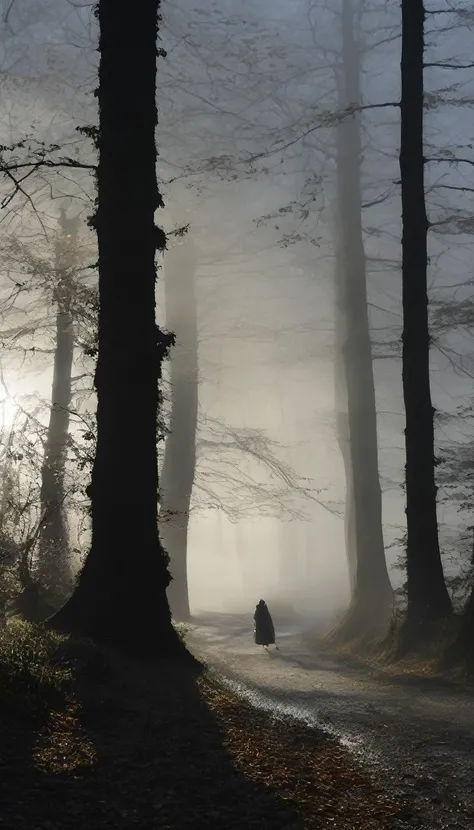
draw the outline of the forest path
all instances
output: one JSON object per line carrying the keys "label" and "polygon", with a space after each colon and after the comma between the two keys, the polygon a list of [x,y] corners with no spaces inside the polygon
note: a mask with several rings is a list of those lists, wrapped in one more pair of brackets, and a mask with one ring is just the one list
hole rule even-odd
{"label": "forest path", "polygon": [[387,676],[364,668],[353,661],[330,654],[323,644],[310,646],[306,643],[302,626],[276,625],[279,650],[268,653],[253,644],[253,615],[208,613],[195,618],[188,634],[188,647],[223,677],[237,692],[257,706],[301,719],[336,736],[358,756],[364,764],[371,765],[378,778],[385,777],[387,785],[408,805],[406,827],[464,829],[474,827],[474,697],[457,691],[439,681]]}

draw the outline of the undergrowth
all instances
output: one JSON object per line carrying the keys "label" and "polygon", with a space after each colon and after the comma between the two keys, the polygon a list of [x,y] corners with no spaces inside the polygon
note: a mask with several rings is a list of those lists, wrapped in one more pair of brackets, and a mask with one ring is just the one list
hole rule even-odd
{"label": "undergrowth", "polygon": [[63,705],[66,700],[72,677],[71,667],[58,655],[58,651],[67,638],[46,630],[41,626],[15,620],[0,628],[0,703],[4,711],[21,714],[23,718],[40,716],[51,709]]}
{"label": "undergrowth", "polygon": [[104,830],[160,827],[178,830],[255,827],[267,830],[339,827],[338,830],[392,830],[400,807],[375,786],[361,765],[344,749],[322,733],[283,721],[278,724],[268,715],[254,710],[220,687],[204,671],[199,675],[186,661],[140,660],[59,635],[36,625],[12,621],[0,631],[0,780],[1,826],[6,830],[33,827],[37,830],[71,830],[100,826]]}

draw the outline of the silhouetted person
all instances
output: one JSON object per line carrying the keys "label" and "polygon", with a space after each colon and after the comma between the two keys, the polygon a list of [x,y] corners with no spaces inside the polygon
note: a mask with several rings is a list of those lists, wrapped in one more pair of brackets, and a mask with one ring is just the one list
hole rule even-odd
{"label": "silhouetted person", "polygon": [[271,644],[275,644],[275,631],[273,622],[268,608],[264,600],[262,598],[256,607],[254,615],[255,626],[254,627],[254,636],[256,644],[266,647]]}

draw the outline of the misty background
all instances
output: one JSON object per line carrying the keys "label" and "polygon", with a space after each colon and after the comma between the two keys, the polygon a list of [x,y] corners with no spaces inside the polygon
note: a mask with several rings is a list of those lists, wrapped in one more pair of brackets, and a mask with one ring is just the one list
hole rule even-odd
{"label": "misty background", "polygon": [[[160,174],[167,207],[157,218],[169,230],[190,226],[184,236],[172,235],[158,278],[159,322],[168,323],[164,282],[168,269],[192,271],[196,306],[198,405],[195,472],[188,539],[188,572],[191,610],[244,610],[261,598],[283,597],[312,615],[336,614],[347,605],[349,594],[344,525],[345,475],[336,432],[335,349],[335,176],[334,139],[338,68],[341,61],[341,4],[304,1],[253,4],[244,0],[163,4],[162,46],[168,53],[158,72]],[[400,197],[398,183],[399,109],[400,9],[381,0],[356,5],[355,27],[361,55],[363,220],[378,419],[378,436],[385,547],[393,586],[400,586],[404,578],[397,566],[404,536],[404,421],[400,359],[401,303]],[[45,171],[29,190],[8,201],[10,182],[5,182],[0,248],[2,321],[1,391],[4,437],[24,411],[40,425],[30,443],[41,440],[51,392],[51,302],[40,283],[27,293],[15,290],[30,278],[26,254],[50,263],[61,209],[81,219],[78,245],[81,279],[87,287],[95,286],[95,241],[85,222],[93,207],[93,185],[86,170]],[[75,128],[97,122],[93,91],[98,33],[87,2],[16,0],[2,3],[0,126],[2,144],[9,146],[27,136],[66,148],[69,157],[92,163],[89,143]],[[430,297],[435,310],[442,302],[470,298],[472,291],[472,194],[449,189],[469,184],[473,167],[427,164],[427,197],[430,221]],[[447,154],[447,146],[474,160],[467,137],[474,134],[472,74],[434,68],[426,71],[427,100],[426,139],[430,157]],[[433,332],[432,391],[434,407],[442,414],[472,407],[472,351],[469,318],[463,330]],[[470,502],[442,485],[438,508],[446,571],[456,573],[469,555]],[[428,20],[426,61],[470,61],[472,30],[447,25],[441,15]],[[71,429],[80,447],[87,447],[87,419],[94,409],[90,357],[76,346],[74,360]],[[85,496],[75,453],[68,460],[70,493],[65,502],[75,570],[90,541]],[[437,450],[470,439],[467,419],[438,417]],[[173,295],[177,351],[189,352],[189,292]],[[169,365],[164,394],[171,395]]]}

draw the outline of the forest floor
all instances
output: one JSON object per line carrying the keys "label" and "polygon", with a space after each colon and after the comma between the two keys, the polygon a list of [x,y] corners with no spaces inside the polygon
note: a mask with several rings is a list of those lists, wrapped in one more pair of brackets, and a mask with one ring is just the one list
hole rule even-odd
{"label": "forest floor", "polygon": [[[334,653],[343,663],[361,669],[367,674],[377,677],[380,682],[386,681],[397,683],[412,682],[430,686],[434,689],[450,690],[454,693],[474,695],[474,675],[462,665],[456,665],[444,668],[442,664],[445,652],[444,643],[434,647],[432,655],[412,654],[400,659],[394,659],[389,650],[379,649],[368,650],[363,646],[356,643],[334,644]],[[318,649],[318,641],[316,637],[315,644]],[[311,638],[306,641],[311,645]]]}
{"label": "forest floor", "polygon": [[388,671],[331,651],[327,644],[301,625],[281,622],[275,617],[279,650],[268,653],[254,645],[252,635],[252,615],[207,613],[196,618],[186,634],[189,647],[230,690],[261,711],[288,716],[339,741],[362,766],[392,802],[403,806],[398,818],[405,817],[403,826],[438,830],[471,830],[474,825],[474,695],[467,689],[426,673],[423,667]]}
{"label": "forest floor", "polygon": [[341,830],[386,830],[413,826],[411,811],[373,780],[361,761],[337,739],[321,729],[311,729],[291,719],[253,707],[204,671],[198,673],[174,664],[133,661],[22,623],[11,623],[0,631],[0,828],[39,830],[150,828],[181,830],[188,828],[337,828]]}

